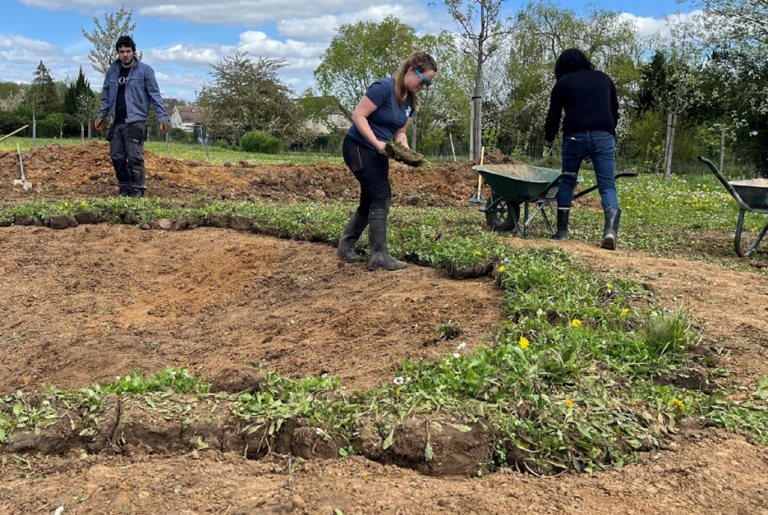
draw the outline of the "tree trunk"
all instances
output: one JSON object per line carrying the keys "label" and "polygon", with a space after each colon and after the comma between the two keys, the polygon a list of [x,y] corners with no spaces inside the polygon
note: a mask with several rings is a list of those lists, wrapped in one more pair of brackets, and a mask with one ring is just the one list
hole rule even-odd
{"label": "tree trunk", "polygon": [[674,143],[678,112],[675,107],[668,117],[668,126],[666,150],[665,154],[664,179],[670,179],[672,171],[672,160],[674,149]]}
{"label": "tree trunk", "polygon": [[36,118],[33,114],[33,118],[32,137],[33,137],[32,148],[36,148],[36,136],[37,138],[36,131]]}
{"label": "tree trunk", "polygon": [[88,120],[88,143],[90,143],[92,139],[92,125],[91,120]]}
{"label": "tree trunk", "polygon": [[81,138],[81,145],[85,144],[84,143],[84,124],[82,123],[80,123],[81,127],[81,132],[80,130]]}
{"label": "tree trunk", "polygon": [[412,117],[412,132],[411,141],[409,146],[412,150],[417,151],[416,147],[417,143],[417,119],[418,113],[414,113]]}
{"label": "tree trunk", "polygon": [[483,70],[484,42],[486,38],[486,22],[485,3],[480,2],[480,28],[477,41],[477,68],[475,78],[475,85],[472,96],[470,151],[472,160],[479,159],[482,146],[482,104],[484,91],[483,84]]}
{"label": "tree trunk", "polygon": [[483,84],[483,77],[482,62],[478,60],[478,65],[475,80],[475,86],[472,97],[472,106],[471,135],[470,149],[472,159],[479,159],[482,145],[482,104],[484,91]]}
{"label": "tree trunk", "polygon": [[723,172],[724,164],[725,142],[725,128],[723,128],[721,132],[721,142],[720,151],[719,168],[721,173]]}

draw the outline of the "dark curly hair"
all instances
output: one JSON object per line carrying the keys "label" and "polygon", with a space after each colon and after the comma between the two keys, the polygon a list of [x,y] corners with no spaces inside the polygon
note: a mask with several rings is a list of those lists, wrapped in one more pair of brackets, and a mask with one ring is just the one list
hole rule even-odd
{"label": "dark curly hair", "polygon": [[558,80],[570,73],[581,70],[595,70],[594,66],[586,55],[579,49],[572,48],[564,51],[559,56],[555,66],[555,74],[556,80]]}
{"label": "dark curly hair", "polygon": [[130,47],[134,53],[136,51],[136,47],[134,41],[129,35],[125,35],[118,38],[115,47],[118,53],[121,47]]}

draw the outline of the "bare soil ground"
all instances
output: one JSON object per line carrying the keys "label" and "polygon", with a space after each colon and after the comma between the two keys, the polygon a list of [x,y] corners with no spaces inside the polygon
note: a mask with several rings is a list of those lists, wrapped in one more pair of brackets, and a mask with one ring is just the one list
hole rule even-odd
{"label": "bare soil ground", "polygon": [[345,514],[478,514],[691,515],[768,515],[768,453],[737,437],[719,432],[707,432],[688,438],[680,451],[648,456],[644,462],[591,475],[570,473],[556,478],[538,478],[506,470],[482,478],[466,479],[433,478],[405,469],[382,465],[357,457],[336,460],[298,461],[293,464],[294,479],[290,482],[285,462],[272,458],[256,461],[208,451],[181,456],[89,457],[33,459],[33,471],[26,480],[17,476],[28,472],[9,465],[0,470],[0,513],[8,514],[52,513],[57,506],[65,506],[64,514],[231,514],[244,515],[279,514]]}
{"label": "bare soil ground", "polygon": [[[471,348],[485,342],[500,320],[500,291],[488,279],[450,280],[443,271],[412,266],[398,273],[367,272],[364,264],[340,265],[331,246],[285,241],[211,227],[181,232],[143,231],[135,227],[98,225],[56,231],[42,227],[0,227],[0,394],[52,384],[63,387],[110,381],[134,365],[139,372],[158,372],[168,364],[189,366],[192,373],[208,378],[229,364],[260,365],[296,377],[326,373],[341,376],[347,386],[362,388],[392,378],[391,370],[403,359],[429,358],[465,340]],[[294,480],[290,481],[285,463],[272,457],[257,461],[211,451],[167,455],[27,457],[31,468],[10,456],[0,468],[0,514],[52,513],[59,505],[68,513],[268,514],[273,513],[399,513],[768,514],[768,452],[743,438],[718,431],[686,430],[676,436],[679,450],[644,455],[642,463],[591,475],[567,474],[554,478],[538,478],[505,470],[482,478],[439,479],[357,458],[293,462]],[[768,373],[768,293],[763,276],[680,259],[663,259],[621,249],[608,253],[587,242],[561,242],[597,271],[638,279],[653,295],[653,301],[667,307],[684,306],[702,335],[701,351],[713,357],[713,366],[728,368],[734,376],[718,380],[752,389],[757,378]],[[305,192],[314,180],[327,199],[355,200],[358,190],[345,168],[332,165],[207,167],[149,156],[152,195],[189,199],[199,195],[266,201],[322,200]],[[57,198],[112,195],[112,171],[105,148],[46,149],[30,167],[35,196]],[[476,174],[466,165],[452,165],[455,170],[410,171],[393,165],[393,182],[401,203],[414,198],[416,205],[463,204],[476,187]],[[15,171],[7,155],[0,155],[0,198],[19,200],[23,194],[10,188]],[[465,332],[453,342],[438,339],[436,327],[449,319],[461,323]],[[510,239],[516,245],[550,245],[548,241]]]}
{"label": "bare soil ground", "polygon": [[[296,378],[327,373],[340,376],[347,386],[364,388],[392,378],[391,370],[404,359],[431,359],[465,340],[470,348],[490,339],[488,335],[501,320],[500,292],[488,277],[469,281],[452,281],[444,271],[413,266],[399,273],[368,272],[366,263],[342,265],[331,246],[273,239],[229,230],[206,228],[182,232],[143,231],[137,227],[98,225],[57,232],[46,228],[13,227],[0,230],[0,273],[4,282],[0,306],[0,393],[7,394],[19,388],[32,389],[44,383],[65,387],[82,387],[94,382],[107,382],[135,367],[141,373],[158,372],[168,365],[189,365],[191,373],[211,379],[221,367],[234,364],[259,365]],[[437,326],[450,320],[463,326],[463,333],[453,342],[438,338]]]}

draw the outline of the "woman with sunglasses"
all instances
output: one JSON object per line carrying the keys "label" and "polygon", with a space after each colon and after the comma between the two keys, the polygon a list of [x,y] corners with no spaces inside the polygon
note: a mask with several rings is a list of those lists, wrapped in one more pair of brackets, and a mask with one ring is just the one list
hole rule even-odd
{"label": "woman with sunglasses", "polygon": [[392,271],[406,268],[406,263],[395,259],[389,254],[387,244],[387,220],[392,195],[389,180],[389,160],[383,153],[386,143],[394,140],[408,148],[407,131],[413,114],[418,108],[419,100],[416,94],[430,85],[437,72],[437,63],[427,52],[420,51],[413,54],[407,59],[395,77],[389,77],[373,83],[355,108],[352,117],[352,125],[343,141],[343,156],[346,164],[359,182],[361,187],[360,204],[347,225],[341,238],[337,252],[338,256],[350,263],[360,262],[363,258],[355,252],[354,247],[366,226],[370,225],[369,236],[371,255],[369,267],[371,271],[381,268]]}

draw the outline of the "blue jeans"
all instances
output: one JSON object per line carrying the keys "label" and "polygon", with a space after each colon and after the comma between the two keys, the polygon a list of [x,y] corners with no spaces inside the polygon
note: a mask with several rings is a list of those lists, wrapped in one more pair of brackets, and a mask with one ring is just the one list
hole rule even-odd
{"label": "blue jeans", "polygon": [[[574,134],[564,137],[562,147],[562,172],[578,174],[583,159],[589,155],[592,159],[603,210],[612,207],[618,208],[619,204],[615,182],[615,159],[616,147],[615,138],[611,133],[602,131],[595,131]],[[561,180],[557,196],[558,208],[571,208],[574,192],[577,182],[575,176],[566,176]]]}

